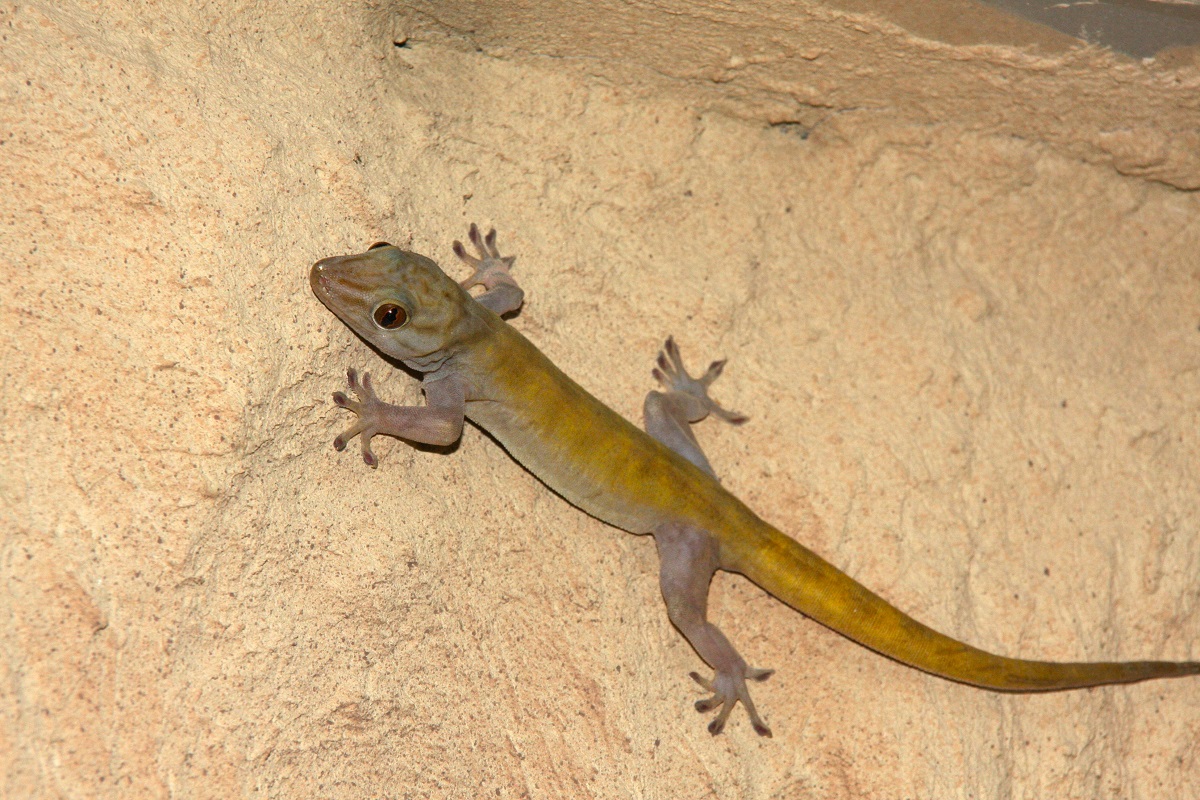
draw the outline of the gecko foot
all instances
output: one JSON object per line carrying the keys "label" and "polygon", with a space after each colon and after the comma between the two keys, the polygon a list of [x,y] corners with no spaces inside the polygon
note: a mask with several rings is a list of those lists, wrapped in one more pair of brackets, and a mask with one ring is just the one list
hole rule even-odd
{"label": "gecko foot", "polygon": [[759,716],[750,697],[746,679],[763,681],[773,674],[773,670],[746,667],[744,675],[719,671],[711,681],[694,672],[689,674],[692,679],[706,690],[712,692],[714,696],[695,702],[695,709],[703,714],[720,707],[719,714],[708,724],[708,731],[714,736],[721,733],[729,716],[737,702],[741,701],[748,713],[754,730],[758,735],[770,738],[773,734]]}
{"label": "gecko foot", "polygon": [[492,228],[485,236],[481,234],[477,226],[473,222],[469,229],[469,240],[479,254],[478,258],[468,253],[462,243],[456,240],[453,243],[453,250],[456,256],[474,270],[473,274],[459,284],[462,288],[469,289],[475,286],[482,286],[487,290],[491,290],[502,284],[515,284],[509,273],[515,261],[515,256],[501,257],[496,244],[496,231]]}
{"label": "gecko foot", "polygon": [[656,366],[651,373],[668,391],[678,391],[689,395],[700,401],[707,411],[732,424],[739,425],[747,421],[748,417],[742,414],[725,409],[708,396],[708,388],[721,374],[726,363],[724,359],[712,362],[705,374],[699,378],[692,378],[684,367],[679,349],[673,338],[669,337],[658,357]]}
{"label": "gecko foot", "polygon": [[350,367],[347,371],[347,385],[357,399],[352,399],[342,392],[334,392],[332,398],[335,404],[358,415],[357,422],[337,436],[333,443],[336,450],[343,451],[350,440],[361,434],[361,449],[364,462],[373,468],[378,467],[378,460],[370,448],[370,441],[378,431],[378,418],[380,409],[387,405],[379,400],[373,389],[369,373],[364,373],[360,384],[356,370]]}

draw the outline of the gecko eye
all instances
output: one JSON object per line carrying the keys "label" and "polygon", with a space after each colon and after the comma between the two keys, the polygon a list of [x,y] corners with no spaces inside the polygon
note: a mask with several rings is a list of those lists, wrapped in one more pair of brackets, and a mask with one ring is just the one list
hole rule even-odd
{"label": "gecko eye", "polygon": [[389,247],[394,246],[387,242],[380,241],[375,243],[368,248],[368,251],[383,247]]}
{"label": "gecko eye", "polygon": [[375,324],[381,328],[388,330],[393,330],[403,327],[410,317],[404,307],[394,303],[382,303],[374,309],[372,316]]}

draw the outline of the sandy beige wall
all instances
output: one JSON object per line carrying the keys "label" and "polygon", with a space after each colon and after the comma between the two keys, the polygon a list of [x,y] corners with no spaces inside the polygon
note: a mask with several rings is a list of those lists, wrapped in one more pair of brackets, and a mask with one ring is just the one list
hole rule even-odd
{"label": "sandy beige wall", "polygon": [[921,40],[885,21],[818,6],[765,6],[759,17],[729,16],[726,6],[611,4],[609,14],[570,15],[539,39],[487,4],[372,5],[30,4],[0,7],[0,609],[0,795],[7,797],[505,797],[1152,798],[1180,796],[1200,778],[1200,683],[1180,681],[1035,697],[997,696],[921,675],[861,650],[728,575],[714,581],[712,614],[753,662],[779,670],[755,695],[776,736],[757,739],[739,710],[722,738],[706,734],[687,672],[701,666],[661,608],[653,543],[603,526],[562,503],[474,428],[450,456],[384,441],[378,471],[329,445],[347,419],[327,399],[349,365],[372,369],[389,399],[417,402],[416,382],[387,368],[312,298],[304,277],[313,260],[388,239],[443,261],[470,221],[496,226],[529,296],[515,325],[600,398],[636,420],[657,346],[673,333],[693,366],[726,354],[732,361],[715,393],[753,420],[740,430],[708,422],[699,434],[724,482],[769,519],[924,621],[979,645],[1028,658],[1200,658],[1200,196],[1196,153],[1183,137],[1199,125],[1200,74],[1083,51],[1039,52]]}

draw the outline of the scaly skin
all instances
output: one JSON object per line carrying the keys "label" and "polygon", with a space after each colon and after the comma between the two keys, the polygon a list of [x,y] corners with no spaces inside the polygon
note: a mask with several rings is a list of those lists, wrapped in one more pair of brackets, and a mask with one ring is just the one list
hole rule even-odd
{"label": "scaly skin", "polygon": [[[655,534],[662,564],[661,585],[671,619],[716,673],[714,680],[692,676],[715,695],[696,704],[701,711],[722,708],[708,729],[718,734],[736,702],[745,704],[757,733],[771,735],[751,703],[745,679],[763,680],[771,672],[748,667],[722,633],[706,619],[707,587],[716,568],[741,573],[783,602],[866,647],[921,670],[985,689],[1019,692],[1047,691],[1200,674],[1200,662],[1151,662],[1061,663],[1013,659],[987,653],[934,631],[900,611],[809,550],[760,519],[718,483],[687,426],[711,412],[736,425],[745,419],[718,407],[706,394],[724,362],[715,363],[700,380],[686,374],[674,342],[669,340],[655,373],[667,393],[652,392],[646,403],[647,434],[613,412],[555,367],[539,350],[500,317],[520,306],[523,295],[508,273],[514,259],[499,256],[493,231],[485,239],[472,225],[470,237],[480,256],[470,256],[457,241],[454,251],[476,271],[463,285],[453,282],[431,259],[382,243],[362,254],[324,259],[313,266],[309,279],[316,296],[356,333],[383,352],[424,373],[427,407],[396,407],[377,400],[366,375],[361,382],[351,370],[348,383],[357,400],[336,392],[334,402],[359,414],[359,422],[334,441],[339,450],[360,434],[364,461],[376,466],[369,439],[378,433],[431,444],[450,444],[460,436],[464,415],[490,431],[517,460],[568,501],[603,521],[636,534]],[[484,285],[485,293],[474,299],[464,287]]]}

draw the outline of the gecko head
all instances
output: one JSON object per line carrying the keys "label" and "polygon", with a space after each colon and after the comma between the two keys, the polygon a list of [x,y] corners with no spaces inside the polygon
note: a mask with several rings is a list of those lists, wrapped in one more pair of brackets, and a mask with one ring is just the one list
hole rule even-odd
{"label": "gecko head", "polygon": [[467,301],[471,297],[430,258],[380,242],[361,254],[324,258],[311,267],[309,282],[318,299],[359,335],[384,353],[423,370],[452,356],[455,346],[471,329]]}

